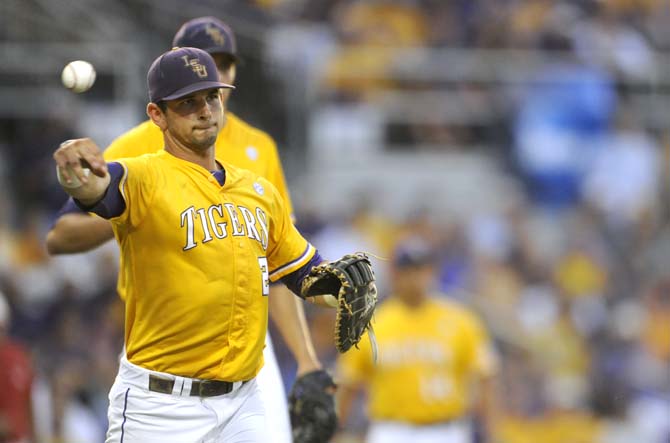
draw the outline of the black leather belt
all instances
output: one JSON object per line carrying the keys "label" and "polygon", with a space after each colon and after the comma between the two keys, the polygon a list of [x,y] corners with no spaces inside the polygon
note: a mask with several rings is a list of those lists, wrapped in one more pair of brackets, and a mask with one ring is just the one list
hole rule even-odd
{"label": "black leather belt", "polygon": [[[214,380],[193,380],[191,385],[190,396],[209,397],[222,395],[230,393],[233,389],[235,383],[231,382]],[[172,394],[175,381],[171,379],[166,379],[153,375],[149,375],[149,390],[155,392],[168,394]]]}

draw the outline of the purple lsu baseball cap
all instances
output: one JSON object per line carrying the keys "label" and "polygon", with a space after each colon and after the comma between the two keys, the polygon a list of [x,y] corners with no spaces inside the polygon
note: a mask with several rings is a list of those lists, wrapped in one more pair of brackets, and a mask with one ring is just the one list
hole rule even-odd
{"label": "purple lsu baseball cap", "polygon": [[155,103],[166,100],[171,100],[179,98],[197,91],[213,88],[225,88],[234,89],[234,86],[219,81],[219,76],[216,65],[212,57],[206,52],[200,49],[188,47],[174,48],[158,57],[152,64],[148,72],[147,81],[150,101]]}
{"label": "purple lsu baseball cap", "polygon": [[173,46],[182,47],[194,47],[199,48],[211,54],[218,53],[225,53],[237,58],[237,47],[235,37],[230,27],[222,21],[214,17],[208,16],[193,19],[184,23],[173,38]]}
{"label": "purple lsu baseball cap", "polygon": [[410,237],[397,245],[394,251],[393,260],[394,265],[399,268],[422,266],[432,264],[436,261],[436,252],[431,245],[422,239],[415,237]]}

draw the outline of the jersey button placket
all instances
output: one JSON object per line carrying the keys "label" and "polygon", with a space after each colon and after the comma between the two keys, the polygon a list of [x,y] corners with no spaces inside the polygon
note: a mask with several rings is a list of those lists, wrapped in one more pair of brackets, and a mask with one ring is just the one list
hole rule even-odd
{"label": "jersey button placket", "polygon": [[248,282],[247,276],[248,264],[246,263],[245,250],[245,238],[240,238],[237,243],[237,249],[238,261],[242,266],[238,269],[243,269],[243,271],[237,271],[241,273],[238,282],[239,282],[239,286],[238,290],[244,292],[247,286]]}

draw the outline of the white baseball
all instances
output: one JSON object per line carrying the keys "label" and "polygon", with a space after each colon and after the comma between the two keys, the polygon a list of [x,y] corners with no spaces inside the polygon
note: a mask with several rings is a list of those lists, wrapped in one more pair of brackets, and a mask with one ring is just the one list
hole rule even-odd
{"label": "white baseball", "polygon": [[334,307],[338,307],[339,303],[337,297],[334,296],[330,294],[323,294],[323,299],[329,306]]}
{"label": "white baseball", "polygon": [[61,78],[63,85],[74,92],[79,93],[84,92],[91,88],[95,81],[96,77],[96,72],[93,66],[88,62],[81,60],[76,60],[67,64],[62,71]]}
{"label": "white baseball", "polygon": [[[63,176],[61,172],[61,167],[57,165],[57,178],[59,183],[64,187],[73,189],[82,186],[82,183],[75,174],[75,173],[72,167],[68,166],[65,168],[71,180],[71,183],[67,183]],[[90,169],[86,168],[82,168],[85,176],[88,177],[90,173]]]}

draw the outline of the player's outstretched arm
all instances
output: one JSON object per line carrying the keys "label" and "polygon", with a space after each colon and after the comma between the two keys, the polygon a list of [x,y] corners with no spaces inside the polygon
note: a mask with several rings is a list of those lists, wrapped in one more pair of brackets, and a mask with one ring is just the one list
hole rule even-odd
{"label": "player's outstretched arm", "polygon": [[311,338],[305,317],[302,301],[296,298],[288,288],[282,285],[276,285],[271,287],[271,293],[269,299],[269,311],[270,317],[277,327],[290,351],[293,355],[297,364],[297,376],[320,369],[321,365],[316,355]]}
{"label": "player's outstretched arm", "polygon": [[104,219],[83,213],[67,213],[60,216],[52,228],[48,233],[46,239],[47,252],[52,255],[77,253],[89,251],[105,243],[114,237],[112,227],[110,222]]}
{"label": "player's outstretched arm", "polygon": [[491,441],[491,436],[495,434],[495,425],[499,416],[500,409],[498,403],[498,382],[497,377],[491,375],[487,376],[481,376],[477,378],[478,385],[474,405],[474,411],[478,423],[477,430],[479,434],[479,441],[486,443]]}
{"label": "player's outstretched arm", "polygon": [[90,139],[85,138],[81,139],[69,140],[60,145],[53,155],[57,168],[58,181],[66,192],[83,206],[93,206],[104,197],[110,182],[110,176],[100,148]]}

